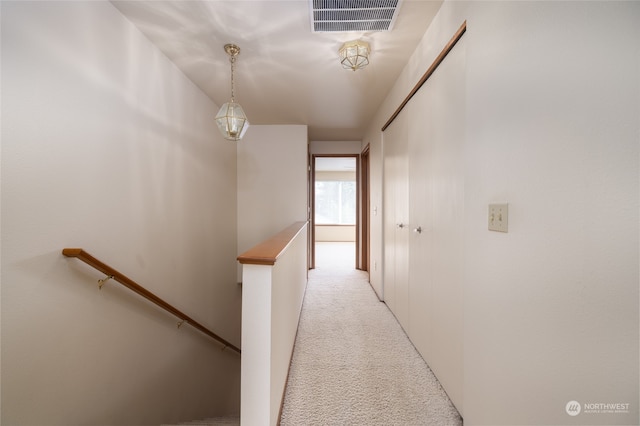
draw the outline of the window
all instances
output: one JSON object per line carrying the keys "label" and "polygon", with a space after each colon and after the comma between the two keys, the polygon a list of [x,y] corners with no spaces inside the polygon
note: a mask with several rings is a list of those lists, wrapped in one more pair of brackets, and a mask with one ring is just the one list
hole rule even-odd
{"label": "window", "polygon": [[356,217],[356,184],[355,180],[351,181],[327,180],[316,180],[315,187],[315,223],[322,225],[355,225]]}

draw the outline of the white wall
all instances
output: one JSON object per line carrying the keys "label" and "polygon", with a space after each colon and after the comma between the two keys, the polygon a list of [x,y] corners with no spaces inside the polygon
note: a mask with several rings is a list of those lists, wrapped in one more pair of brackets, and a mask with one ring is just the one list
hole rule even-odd
{"label": "white wall", "polygon": [[[468,75],[468,174],[466,190],[468,260],[465,269],[467,288],[465,318],[465,391],[470,395],[485,394],[484,398],[465,397],[469,414],[478,420],[508,422],[538,419],[546,423],[570,423],[564,410],[567,401],[631,403],[630,414],[609,415],[584,414],[572,422],[583,424],[638,424],[638,240],[638,163],[640,104],[639,3],[587,2],[583,3],[486,5],[472,8],[473,26],[469,34]],[[510,234],[486,232],[486,205],[501,200],[510,202]],[[517,382],[524,384],[518,397],[506,387]],[[486,381],[492,380],[498,391],[486,394]],[[510,409],[497,414],[491,409],[506,404]]]}
{"label": "white wall", "polygon": [[311,141],[309,149],[310,153],[315,154],[335,155],[340,154],[344,155],[351,154],[360,154],[362,150],[361,147],[361,141]]}
{"label": "white wall", "polygon": [[[357,177],[355,171],[324,171],[316,170],[316,181],[348,181],[355,182]],[[357,158],[352,158],[355,160]]]}
{"label": "white wall", "polygon": [[315,238],[316,242],[355,242],[356,232],[355,225],[315,225]]}
{"label": "white wall", "polygon": [[384,241],[383,234],[383,161],[382,136],[381,127],[391,114],[393,110],[386,115],[386,109],[391,103],[387,100],[381,107],[367,132],[366,136],[362,142],[362,149],[369,145],[369,165],[370,171],[369,176],[370,182],[369,195],[370,199],[369,206],[370,233],[369,238],[369,281],[376,294],[381,301],[384,297],[383,280],[383,245]]}
{"label": "white wall", "polygon": [[237,171],[238,193],[237,197],[238,219],[238,254],[269,238],[295,222],[307,220],[307,154],[308,150],[307,125],[256,125],[250,127],[242,141],[237,142]]}
{"label": "white wall", "polygon": [[241,423],[246,426],[267,425],[276,425],[283,398],[307,281],[307,258],[308,236],[307,223],[296,227],[297,234],[292,236],[277,235],[276,238],[287,244],[274,265],[243,264],[243,316],[242,393]]}
{"label": "white wall", "polygon": [[111,281],[99,292],[96,281],[103,275],[75,259],[61,256],[63,247],[82,247],[237,345],[240,340],[240,293],[236,283],[236,147],[219,137],[213,118],[218,108],[108,2],[2,2],[2,277],[2,424],[83,424],[157,424],[239,412],[239,357],[190,327],[176,328],[176,319]]}
{"label": "white wall", "polygon": [[286,252],[276,263],[273,268],[272,302],[271,319],[272,334],[271,353],[271,412],[270,425],[277,425],[279,413],[282,403],[300,317],[307,281],[308,266],[307,261],[308,233],[306,225],[287,248]]}
{"label": "white wall", "polygon": [[[458,266],[463,271],[464,335],[464,372],[463,391],[465,424],[638,424],[639,153],[640,81],[639,28],[640,4],[636,2],[446,2],[374,120],[363,143],[371,142],[372,176],[372,207],[381,204],[381,127],[463,21],[467,19],[466,48],[466,135],[463,152],[464,194],[463,260]],[[509,234],[487,231],[487,205],[494,202],[510,203]],[[629,403],[629,413],[600,414],[586,412],[584,403]],[[373,216],[372,262],[381,262],[381,225]],[[574,418],[566,414],[565,405],[573,399],[583,404],[583,412]],[[372,271],[373,288],[381,288],[380,274]],[[445,194],[434,203],[444,203]]]}

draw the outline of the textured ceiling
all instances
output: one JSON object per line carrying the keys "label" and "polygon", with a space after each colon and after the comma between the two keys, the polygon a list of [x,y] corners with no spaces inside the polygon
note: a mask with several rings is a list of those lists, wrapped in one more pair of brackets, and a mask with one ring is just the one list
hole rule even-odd
{"label": "textured ceiling", "polygon": [[[391,31],[339,32],[312,32],[311,5],[309,0],[260,0],[256,1],[234,0],[184,1],[124,1],[112,0],[113,4],[177,65],[180,69],[219,106],[230,99],[230,64],[223,47],[227,42],[236,44],[242,48],[235,67],[236,101],[241,104],[252,124],[308,124],[310,140],[360,140],[364,131],[416,47],[441,4],[441,0],[402,0]],[[370,66],[355,72],[341,68],[337,52],[343,42],[360,38],[371,44]]]}

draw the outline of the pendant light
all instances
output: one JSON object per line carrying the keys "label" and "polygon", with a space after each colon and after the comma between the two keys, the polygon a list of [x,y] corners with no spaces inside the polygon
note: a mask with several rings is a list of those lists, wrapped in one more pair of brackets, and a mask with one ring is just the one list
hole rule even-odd
{"label": "pendant light", "polygon": [[240,48],[233,44],[226,44],[224,47],[225,52],[230,56],[231,68],[231,100],[222,106],[215,118],[217,126],[225,139],[233,141],[241,140],[249,126],[249,122],[242,108],[234,99],[234,67],[237,55],[240,53]]}

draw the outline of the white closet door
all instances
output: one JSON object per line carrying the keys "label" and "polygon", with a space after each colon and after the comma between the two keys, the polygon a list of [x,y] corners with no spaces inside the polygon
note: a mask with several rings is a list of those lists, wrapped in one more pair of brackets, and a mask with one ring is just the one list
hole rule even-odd
{"label": "white closet door", "polygon": [[430,78],[412,99],[405,110],[409,123],[409,177],[411,224],[412,229],[420,227],[422,232],[411,235],[409,276],[410,306],[410,338],[435,373],[459,411],[462,412],[463,376],[463,281],[462,270],[464,251],[463,229],[464,225],[465,64],[465,43],[463,38],[453,49]]}
{"label": "white closet door", "polygon": [[385,301],[404,328],[408,330],[409,320],[408,270],[409,266],[408,249],[408,236],[409,232],[408,221],[408,145],[406,119],[399,117],[385,130],[384,137],[384,237],[384,257],[385,261],[384,270],[384,297]]}
{"label": "white closet door", "polygon": [[[429,159],[433,157],[433,147],[431,143],[434,139],[433,126],[427,126],[417,123],[409,129],[409,148],[411,155],[409,159],[410,181],[409,190],[411,226],[409,257],[410,270],[409,285],[411,297],[409,303],[410,320],[409,335],[414,345],[426,360],[431,359],[433,354],[433,310],[430,305],[433,301],[433,218],[428,209],[433,205],[434,200],[430,199],[427,176],[430,168]],[[430,102],[425,102],[427,96],[415,96],[404,111],[412,122],[424,120],[428,117],[433,117],[434,111]]]}
{"label": "white closet door", "polygon": [[[408,148],[408,139],[405,131],[397,141],[396,173],[397,179],[395,186],[395,209],[396,213],[395,217],[396,221],[395,238],[395,273],[396,307],[395,315],[400,323],[407,333],[409,332],[409,234],[410,225],[409,214],[409,172],[408,165],[409,161]],[[403,129],[408,129],[404,125]]]}
{"label": "white closet door", "polygon": [[395,192],[394,184],[395,174],[392,135],[385,133],[383,141],[384,146],[383,161],[383,174],[384,178],[383,183],[383,221],[384,225],[383,236],[383,299],[392,312],[396,310],[395,283],[395,231],[396,227]]}
{"label": "white closet door", "polygon": [[384,132],[384,294],[385,300],[417,348],[436,375],[459,411],[463,413],[463,278],[464,242],[463,238],[464,214],[465,72],[465,43],[462,39]]}

